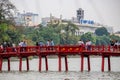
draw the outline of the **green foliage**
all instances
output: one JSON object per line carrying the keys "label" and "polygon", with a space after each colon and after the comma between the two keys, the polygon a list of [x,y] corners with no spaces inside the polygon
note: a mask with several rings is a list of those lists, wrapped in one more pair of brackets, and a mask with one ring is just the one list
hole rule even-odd
{"label": "green foliage", "polygon": [[109,36],[104,36],[106,35],[102,36],[96,36],[96,45],[110,45],[110,40]]}
{"label": "green foliage", "polygon": [[8,40],[9,38],[10,37],[6,34],[7,28],[8,30],[8,25],[4,23],[2,24],[0,24],[0,34],[1,32],[0,37],[1,37],[0,42],[2,42],[4,40]]}
{"label": "green foliage", "polygon": [[0,26],[0,34],[1,32],[0,37],[1,37],[0,42],[6,41],[17,42],[18,42],[20,38],[20,34],[19,33],[17,29],[16,31],[16,28],[14,26],[6,24],[7,23],[1,23]]}
{"label": "green foliage", "polygon": [[32,40],[34,43],[35,45],[35,42],[43,41],[45,45],[46,43],[46,41],[50,39],[54,39],[52,40],[56,43],[54,44],[76,44],[80,38],[81,39],[85,42],[88,40],[91,40],[93,44],[98,45],[109,45],[110,43],[110,41],[111,39],[120,40],[120,37],[112,35],[110,36],[109,34],[107,35],[98,36],[94,34],[89,32],[84,34],[80,36],[76,36],[74,35],[74,31],[78,29],[78,27],[77,27],[71,23],[67,22],[69,23],[63,24],[50,24],[44,27],[41,24],[39,28],[28,28],[24,29],[24,35],[26,38],[27,39]]}
{"label": "green foliage", "polygon": [[[78,27],[77,27],[73,24],[70,22],[69,22],[65,24],[50,24],[46,26],[39,25],[39,28],[27,28],[23,31],[26,38],[30,39],[34,42],[44,41],[42,42],[46,43],[47,40],[52,39],[53,39],[54,43],[57,44],[74,44],[78,41],[78,37],[75,36],[74,33],[77,28],[78,30]],[[63,31],[65,32],[62,32]]]}
{"label": "green foliage", "polygon": [[89,32],[87,33],[86,33],[81,36],[81,40],[83,40],[85,42],[89,40],[93,42],[94,38],[93,39],[93,34]]}
{"label": "green foliage", "polygon": [[4,41],[18,42],[20,38],[20,34],[21,35],[18,29],[14,28],[16,27],[12,25],[10,24],[13,24],[14,20],[13,17],[14,19],[13,14],[14,13],[16,9],[14,5],[8,0],[0,0],[0,36],[1,40],[0,38],[0,43]]}
{"label": "green foliage", "polygon": [[1,25],[0,23],[0,32],[3,33],[8,29],[8,25],[6,23],[2,23]]}
{"label": "green foliage", "polygon": [[[74,35],[75,37],[75,31],[79,29],[78,27],[69,21],[68,20],[67,24],[63,25],[62,29],[59,31],[63,30],[65,32],[63,33],[60,32],[60,34],[62,34],[61,38],[65,45],[66,44],[70,44],[76,43],[76,41],[76,39],[72,41],[75,41],[75,42],[73,42],[71,43],[70,38],[71,40]],[[62,42],[61,44],[63,44]]]}
{"label": "green foliage", "polygon": [[112,40],[116,40],[120,41],[120,37],[115,35],[110,35],[110,39]]}
{"label": "green foliage", "polygon": [[100,27],[102,28],[98,28],[95,30],[95,34],[99,36],[108,35],[109,35],[109,33],[105,27]]}

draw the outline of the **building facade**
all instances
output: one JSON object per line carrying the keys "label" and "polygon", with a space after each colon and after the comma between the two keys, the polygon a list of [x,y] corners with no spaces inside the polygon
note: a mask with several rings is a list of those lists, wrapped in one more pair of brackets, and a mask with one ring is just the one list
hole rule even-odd
{"label": "building facade", "polygon": [[41,19],[42,21],[41,25],[42,24],[44,26],[45,26],[50,23],[51,24],[57,24],[62,22],[62,15],[60,15],[60,18],[58,18],[51,15],[53,14],[50,14],[50,17],[46,17]]}
{"label": "building facade", "polygon": [[24,26],[28,27],[32,26],[36,26],[40,23],[38,18],[38,14],[35,14],[33,13],[28,12],[26,13],[21,14],[23,13],[17,13],[17,14],[15,18],[16,25],[20,26]]}

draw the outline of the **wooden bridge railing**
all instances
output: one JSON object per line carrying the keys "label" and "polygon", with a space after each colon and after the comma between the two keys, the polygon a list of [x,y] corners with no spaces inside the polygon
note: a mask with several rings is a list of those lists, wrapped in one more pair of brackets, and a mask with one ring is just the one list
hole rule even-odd
{"label": "wooden bridge railing", "polygon": [[60,53],[58,52],[63,53],[74,53],[72,54],[76,53],[76,54],[81,52],[81,53],[85,51],[92,52],[114,52],[112,53],[116,52],[120,52],[120,46],[96,46],[94,45],[90,46],[90,49],[87,49],[87,46],[72,45],[60,45],[56,46],[41,46],[37,47],[39,46],[34,46],[20,47],[8,47],[4,49],[0,48],[0,54],[7,53],[5,54],[12,53],[18,53],[16,54],[28,52],[29,53],[33,52],[40,53],[44,53],[53,52]]}

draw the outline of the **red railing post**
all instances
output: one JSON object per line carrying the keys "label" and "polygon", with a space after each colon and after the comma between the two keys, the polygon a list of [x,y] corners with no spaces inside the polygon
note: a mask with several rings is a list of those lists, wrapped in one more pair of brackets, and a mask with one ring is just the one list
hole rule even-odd
{"label": "red railing post", "polygon": [[84,55],[81,55],[81,73],[83,70],[84,65],[83,67],[84,64]]}
{"label": "red railing post", "polygon": [[102,55],[102,66],[100,67],[102,67],[101,71],[104,72],[104,55]]}
{"label": "red railing post", "polygon": [[26,57],[26,61],[27,67],[27,71],[29,71],[29,61],[28,57]]}
{"label": "red railing post", "polygon": [[20,57],[19,64],[19,71],[22,71],[22,57]]}
{"label": "red railing post", "polygon": [[106,46],[102,45],[102,51],[105,51],[105,47]]}
{"label": "red railing post", "polygon": [[42,58],[39,54],[39,71],[41,71],[42,59]]}
{"label": "red railing post", "polygon": [[3,61],[1,57],[0,59],[0,71],[2,71],[2,61]]}
{"label": "red railing post", "polygon": [[67,72],[68,70],[68,65],[67,60],[67,56],[65,56],[65,68]]}
{"label": "red railing post", "polygon": [[45,60],[46,66],[46,71],[48,71],[48,61],[47,56],[45,56]]}
{"label": "red railing post", "polygon": [[6,59],[8,60],[8,71],[10,71],[10,58]]}
{"label": "red railing post", "polygon": [[111,71],[111,67],[110,60],[110,56],[108,56],[108,71]]}
{"label": "red railing post", "polygon": [[110,45],[108,45],[108,46],[108,50],[110,53],[111,49]]}
{"label": "red railing post", "polygon": [[90,59],[89,54],[87,58],[88,62],[88,71],[90,71]]}
{"label": "red railing post", "polygon": [[58,60],[59,66],[58,64],[59,71],[60,73],[61,69],[61,57],[62,56],[58,55]]}

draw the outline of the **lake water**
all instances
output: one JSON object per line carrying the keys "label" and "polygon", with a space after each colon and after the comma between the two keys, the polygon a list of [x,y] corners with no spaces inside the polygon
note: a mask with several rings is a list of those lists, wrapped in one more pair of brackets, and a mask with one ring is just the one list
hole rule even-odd
{"label": "lake water", "polygon": [[55,58],[48,58],[48,63],[49,67],[47,73],[45,70],[45,65],[44,58],[41,60],[43,61],[42,64],[42,70],[40,73],[38,70],[38,61],[39,61],[38,59],[34,59],[30,60],[30,71],[27,72],[26,69],[26,63],[27,62],[23,61],[23,71],[21,72],[19,72],[19,62],[17,61],[11,61],[11,70],[9,73],[7,70],[7,62],[4,62],[3,65],[2,71],[3,70],[0,74],[0,80],[120,80],[120,57],[111,57],[111,72],[108,72],[107,69],[107,58],[105,61],[105,72],[101,72],[101,57],[93,57],[90,59],[91,63],[91,71],[89,72],[87,72],[87,59],[85,59],[85,63],[84,70],[83,72],[80,72],[80,65],[81,59],[79,58],[68,58],[68,67],[69,71],[67,72],[65,72],[64,58],[63,60],[62,58],[62,71],[60,72],[58,72],[58,61],[57,57]]}

